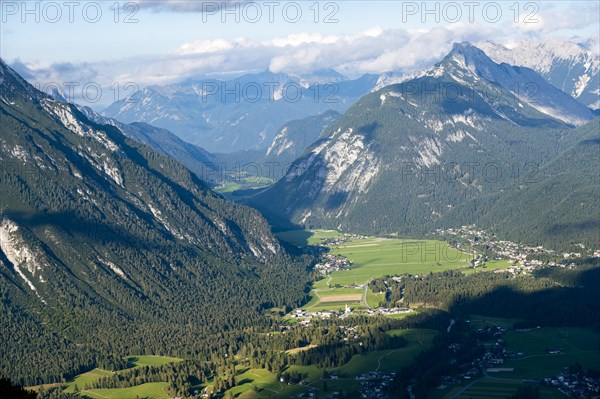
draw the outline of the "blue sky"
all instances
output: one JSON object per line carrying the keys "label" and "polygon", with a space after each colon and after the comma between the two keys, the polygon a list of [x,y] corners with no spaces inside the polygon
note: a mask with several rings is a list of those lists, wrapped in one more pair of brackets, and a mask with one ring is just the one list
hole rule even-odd
{"label": "blue sky", "polygon": [[20,1],[0,0],[0,56],[33,82],[94,81],[103,87],[116,83],[134,82],[140,86],[169,83],[187,78],[226,73],[236,74],[269,69],[276,72],[306,73],[314,69],[333,68],[350,76],[389,71],[411,71],[430,65],[449,51],[453,42],[490,40],[509,45],[525,38],[544,39],[552,37],[577,41],[587,38],[594,38],[596,53],[600,26],[598,1],[576,2],[497,2],[347,1],[280,1],[248,3],[234,1],[218,10],[224,2],[171,0],[119,2],[109,1]]}

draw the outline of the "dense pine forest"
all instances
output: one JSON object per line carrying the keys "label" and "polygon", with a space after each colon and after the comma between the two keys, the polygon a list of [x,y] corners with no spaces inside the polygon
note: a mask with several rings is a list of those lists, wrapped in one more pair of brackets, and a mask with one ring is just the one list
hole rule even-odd
{"label": "dense pine forest", "polygon": [[120,368],[121,358],[128,354],[158,354],[205,359],[225,354],[237,333],[268,330],[274,322],[264,312],[274,307],[286,309],[299,305],[305,298],[311,256],[290,256],[271,233],[269,226],[256,210],[224,201],[178,162],[125,137],[116,127],[91,122],[72,105],[60,102],[40,93],[4,64],[0,65],[0,110],[1,138],[0,201],[0,309],[4,317],[0,329],[0,374],[23,386],[60,382],[94,367]]}

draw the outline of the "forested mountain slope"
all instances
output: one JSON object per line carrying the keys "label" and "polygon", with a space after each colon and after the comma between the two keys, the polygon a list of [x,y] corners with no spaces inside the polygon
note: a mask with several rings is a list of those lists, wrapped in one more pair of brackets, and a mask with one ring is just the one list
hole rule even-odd
{"label": "forested mountain slope", "polygon": [[545,164],[533,168],[514,183],[502,190],[460,206],[448,215],[446,224],[459,224],[473,219],[478,225],[489,226],[500,233],[518,240],[533,243],[545,243],[558,248],[565,244],[578,243],[594,247],[600,243],[600,206],[598,200],[600,196],[600,118],[596,118],[585,125],[570,132],[561,142],[566,148]]}
{"label": "forested mountain slope", "polygon": [[136,122],[128,124],[122,123],[114,119],[103,116],[88,107],[76,105],[77,109],[83,113],[88,119],[99,124],[115,126],[126,136],[140,143],[147,145],[156,151],[174,158],[188,169],[193,172],[202,180],[209,183],[214,183],[213,178],[217,176],[218,165],[214,156],[203,148],[186,142],[170,131],[166,129],[159,128],[143,122]]}
{"label": "forested mountain slope", "polygon": [[212,350],[222,347],[223,331],[261,326],[270,323],[260,311],[274,306],[294,305],[304,298],[305,269],[286,254],[270,231],[269,226],[256,210],[227,202],[211,192],[203,182],[175,161],[125,137],[116,127],[93,123],[73,106],[53,99],[37,91],[0,61],[0,306],[3,319],[0,330],[0,373],[26,384],[57,381],[64,375],[132,354],[183,354],[192,351],[210,356]]}
{"label": "forested mountain slope", "polygon": [[[314,145],[308,153],[294,163],[285,177],[269,189],[256,196],[253,203],[274,221],[289,218],[295,223],[377,233],[424,234],[459,219],[448,218],[459,205],[476,203],[483,196],[499,192],[513,186],[567,149],[575,141],[569,141],[573,122],[578,124],[591,119],[591,113],[573,99],[550,85],[532,70],[494,63],[482,51],[467,43],[456,44],[453,51],[440,63],[403,83],[389,86],[362,98],[331,128],[327,137]],[[530,78],[536,81],[538,92],[528,97],[520,88],[525,87]],[[476,213],[465,211],[463,215],[476,219]]]}

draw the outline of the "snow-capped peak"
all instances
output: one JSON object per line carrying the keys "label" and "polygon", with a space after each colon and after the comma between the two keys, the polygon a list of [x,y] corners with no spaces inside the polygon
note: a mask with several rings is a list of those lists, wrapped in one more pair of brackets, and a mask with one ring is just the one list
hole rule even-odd
{"label": "snow-capped peak", "polygon": [[493,60],[498,63],[503,63],[531,68],[540,74],[552,85],[575,98],[583,104],[593,109],[600,109],[600,101],[600,58],[581,44],[555,39],[540,41],[525,39],[512,46],[506,46],[490,41],[483,42],[476,44]]}

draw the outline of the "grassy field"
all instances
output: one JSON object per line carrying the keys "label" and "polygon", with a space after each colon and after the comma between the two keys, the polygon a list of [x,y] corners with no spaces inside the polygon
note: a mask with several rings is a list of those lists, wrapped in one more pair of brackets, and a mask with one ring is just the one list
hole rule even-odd
{"label": "grassy field", "polygon": [[239,183],[231,182],[227,182],[220,186],[215,188],[215,191],[223,194],[227,193],[231,193],[238,190],[242,189],[242,187]]}
{"label": "grassy field", "polygon": [[[323,289],[337,285],[345,287],[353,285],[361,285],[373,278],[387,275],[414,274],[423,274],[427,273],[468,267],[472,255],[452,248],[442,241],[425,240],[390,239],[373,237],[358,239],[353,239],[341,245],[332,247],[330,253],[342,255],[353,262],[352,269],[334,272],[326,279],[320,281],[315,284],[315,288]],[[317,243],[325,238],[342,237],[341,233],[333,231],[301,231],[278,233],[279,238],[297,244],[301,242]]]}
{"label": "grassy field", "polygon": [[74,392],[76,385],[81,390],[88,384],[96,381],[104,377],[111,376],[113,372],[108,371],[97,368],[88,372],[81,374],[76,377],[70,382],[64,390],[64,392],[70,393]]}
{"label": "grassy field", "polygon": [[220,186],[215,188],[215,191],[225,195],[234,193],[235,191],[248,189],[261,188],[266,187],[273,184],[274,180],[268,178],[262,177],[247,177],[234,181],[229,181],[225,182]]}
{"label": "grassy field", "polygon": [[146,355],[140,356],[133,356],[127,358],[129,364],[133,364],[134,367],[157,366],[182,361],[182,359],[178,358],[164,356]]}
{"label": "grassy field", "polygon": [[[487,378],[474,382],[472,385],[466,382],[458,386],[447,389],[434,389],[429,393],[428,397],[432,399],[448,399],[452,398],[461,399],[504,399],[513,395],[523,383],[522,380],[510,380],[491,378]],[[567,397],[558,390],[553,388],[545,387],[540,387],[540,399],[562,399]]]}
{"label": "grassy field", "polygon": [[308,346],[291,349],[286,351],[287,354],[295,354],[311,349],[318,347],[317,346],[317,345],[310,344],[312,345],[308,345]]}
{"label": "grassy field", "polygon": [[322,287],[326,284],[322,283],[326,280],[322,280],[315,284],[315,288],[319,289],[319,296],[325,301],[327,297],[339,296],[341,295],[353,297],[351,296],[362,296],[363,290],[359,288],[350,287],[334,288]]}
{"label": "grassy field", "polygon": [[368,290],[366,299],[368,304],[370,308],[375,308],[379,307],[379,303],[385,300],[385,293],[381,292],[382,293],[377,293],[373,292],[370,290]]}
{"label": "grassy field", "polygon": [[[165,383],[164,386],[155,384],[145,384],[139,386],[139,393],[131,393],[136,392],[135,387],[124,389],[120,388],[116,389],[84,390],[86,385],[94,382],[104,377],[110,376],[121,371],[113,372],[97,368],[77,376],[66,384],[63,392],[72,394],[75,390],[75,385],[83,393],[91,397],[117,398],[135,398],[137,394],[139,397],[158,398],[167,397],[164,391]],[[130,356],[126,358],[130,368],[128,370],[132,368],[163,365],[170,363],[182,361],[182,359],[164,356],[146,355]]]}
{"label": "grassy field", "polygon": [[[426,240],[393,239],[373,237],[365,238],[351,238],[343,244],[330,247],[331,253],[342,255],[352,262],[351,269],[335,271],[323,279],[314,283],[310,301],[302,308],[313,310],[336,310],[344,307],[342,302],[347,301],[349,305],[356,305],[361,308],[378,306],[384,294],[375,294],[367,290],[366,295],[362,287],[372,279],[388,275],[415,274],[424,274],[454,269],[467,269],[472,255],[452,248],[442,241]],[[316,230],[296,230],[276,234],[280,239],[298,246],[320,244],[326,239],[345,237],[342,233],[336,231]],[[506,267],[505,263],[496,265]]]}
{"label": "grassy field", "polygon": [[81,394],[92,398],[105,399],[130,399],[138,397],[140,398],[157,399],[167,399],[172,397],[165,392],[165,390],[169,384],[165,382],[159,382],[155,383],[148,383],[129,388],[109,389],[98,389],[82,391]]}
{"label": "grassy field", "polygon": [[395,330],[388,332],[391,335],[400,335],[407,339],[408,343],[405,347],[390,350],[374,351],[367,354],[354,356],[350,361],[340,368],[330,370],[337,373],[341,376],[346,377],[353,377],[371,371],[396,371],[411,364],[415,357],[421,352],[430,348],[434,338],[438,332],[436,330],[420,329],[412,329],[408,330]]}
{"label": "grassy field", "polygon": [[[554,376],[565,367],[578,362],[585,368],[600,369],[600,334],[588,329],[576,328],[542,328],[528,331],[508,331],[503,335],[509,349],[523,353],[523,357],[506,361],[503,367],[515,368],[513,372],[502,373],[502,377],[511,378],[536,379]],[[547,350],[554,350],[560,349],[562,354],[549,354]]]}
{"label": "grassy field", "polygon": [[344,286],[351,285],[361,285],[373,278],[387,275],[416,274],[423,274],[467,267],[473,255],[464,253],[450,247],[445,242],[429,240],[412,240],[369,238],[346,243],[332,249],[332,253],[342,255],[353,262],[352,269],[332,272],[329,286],[337,284]]}
{"label": "grassy field", "polygon": [[507,269],[511,267],[512,265],[511,261],[507,260],[492,260],[487,262],[482,266],[475,268],[471,268],[465,269],[462,271],[466,274],[469,274],[478,272],[496,270]]}
{"label": "grassy field", "polygon": [[[240,371],[237,377],[238,385],[232,388],[228,391],[235,397],[241,399],[249,399],[258,398],[262,399],[281,398],[288,398],[300,392],[308,391],[308,388],[296,385],[288,385],[281,383],[277,380],[276,375],[264,369],[245,369]],[[228,393],[224,395],[227,397]]]}

